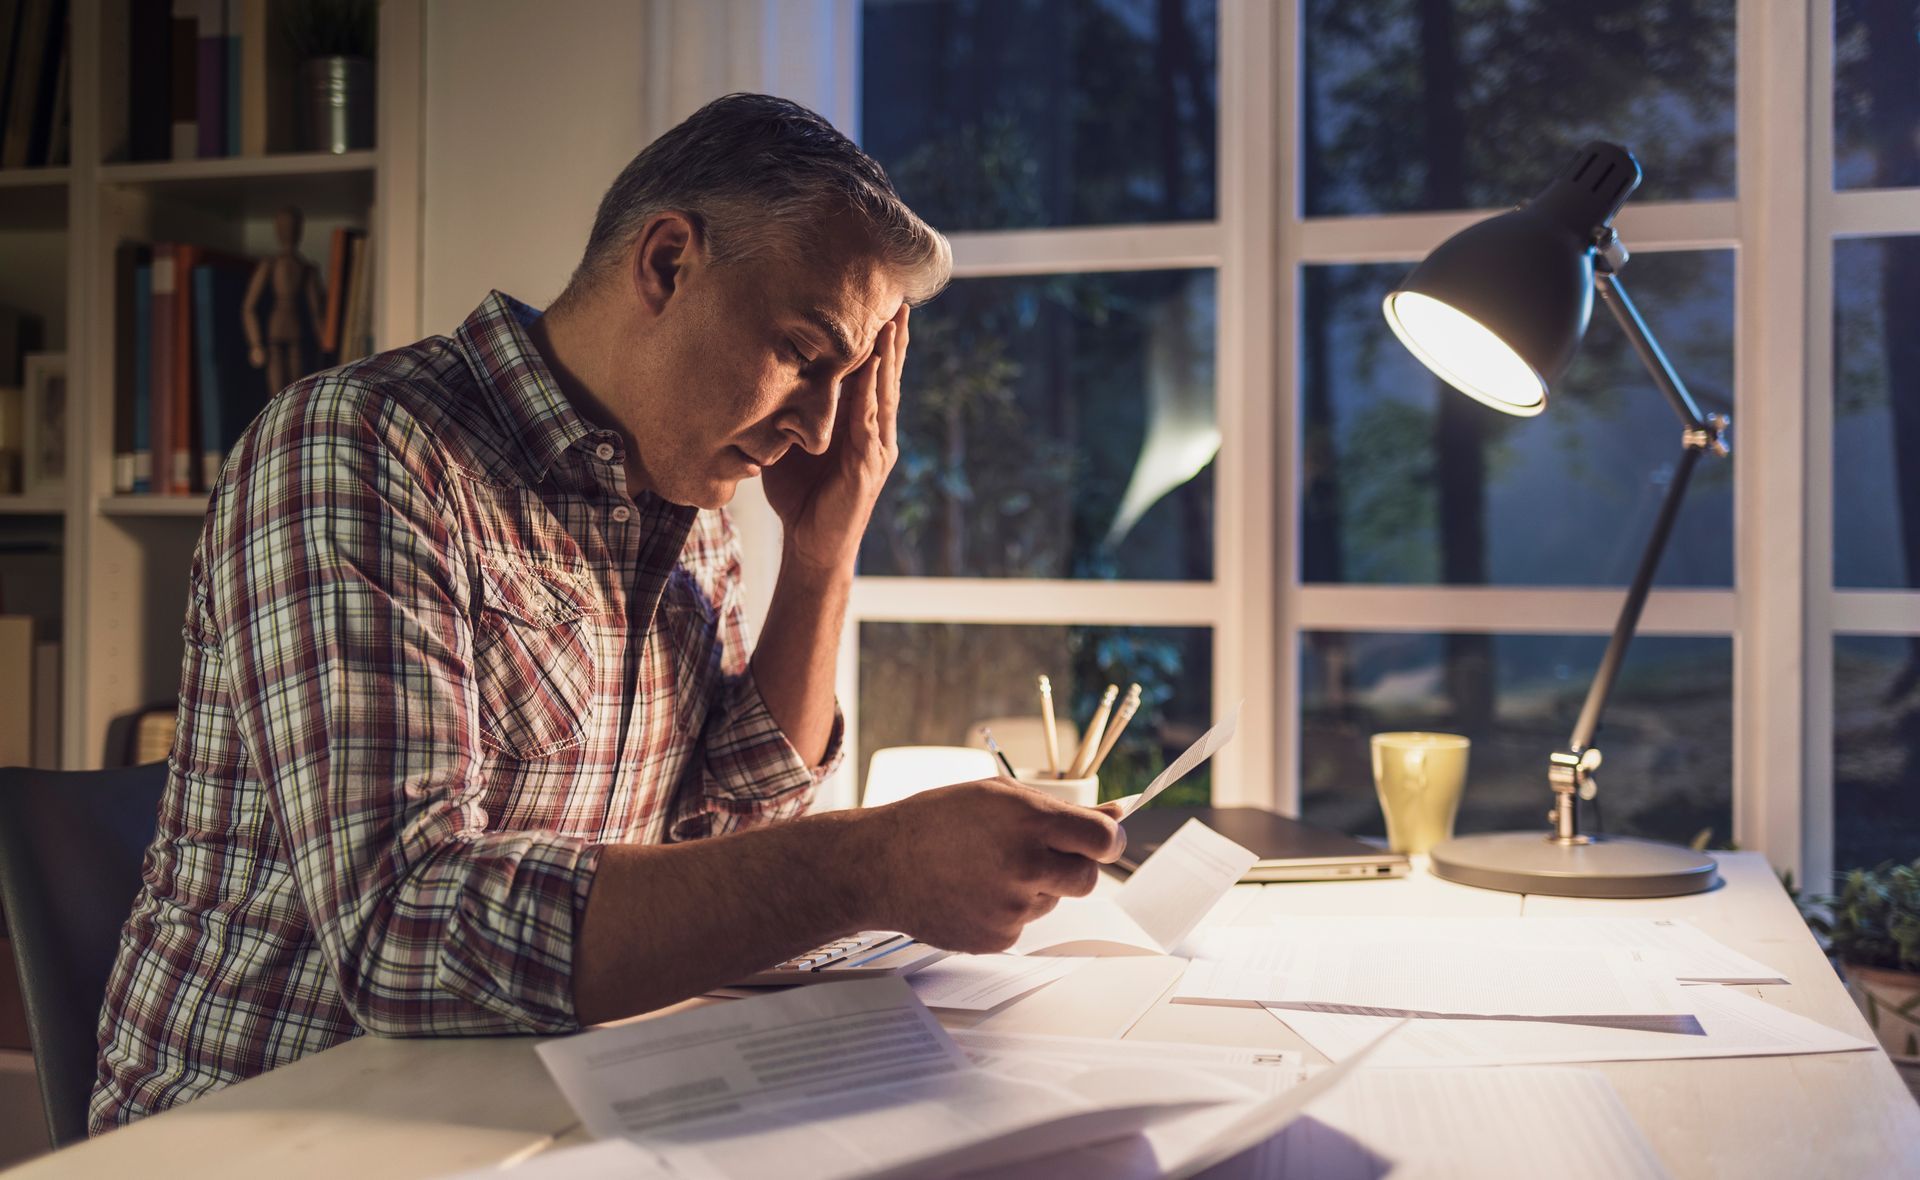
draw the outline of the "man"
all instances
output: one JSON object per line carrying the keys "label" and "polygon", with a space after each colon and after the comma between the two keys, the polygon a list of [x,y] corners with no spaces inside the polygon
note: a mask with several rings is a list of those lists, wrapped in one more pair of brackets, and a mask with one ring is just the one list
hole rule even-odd
{"label": "man", "polygon": [[[1060,896],[1084,894],[1121,844],[1114,819],[996,780],[943,788],[886,808],[802,818],[816,785],[841,759],[832,670],[860,536],[892,463],[910,306],[938,292],[951,267],[947,243],[901,204],[879,167],[816,115],[780,99],[738,94],[711,104],[638,155],[605,194],[580,268],[545,316],[495,292],[455,332],[296,382],[246,432],[218,483],[192,567],[179,721],[168,786],[102,1014],[100,1071],[90,1115],[96,1133],[355,1036],[559,1032],[674,1002],[859,928],[895,928],[958,951],[1000,950]],[[748,658],[741,619],[738,546],[721,511],[741,481],[762,474],[786,537],[765,634]]]}

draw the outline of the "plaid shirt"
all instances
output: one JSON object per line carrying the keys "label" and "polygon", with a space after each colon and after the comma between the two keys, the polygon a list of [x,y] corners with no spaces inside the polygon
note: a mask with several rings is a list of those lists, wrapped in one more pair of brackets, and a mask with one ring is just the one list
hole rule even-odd
{"label": "plaid shirt", "polygon": [[589,425],[568,404],[524,329],[537,313],[495,291],[457,331],[302,380],[277,397],[236,447],[217,485],[192,565],[178,725],[158,826],[106,994],[91,1122],[95,1134],[358,1035],[556,1033],[576,1028],[570,979],[575,935],[603,843],[684,840],[799,815],[840,755],[838,724],[823,768],[808,767],[784,737],[750,676],[739,586],[739,547],[725,515],[627,495],[620,437]]}

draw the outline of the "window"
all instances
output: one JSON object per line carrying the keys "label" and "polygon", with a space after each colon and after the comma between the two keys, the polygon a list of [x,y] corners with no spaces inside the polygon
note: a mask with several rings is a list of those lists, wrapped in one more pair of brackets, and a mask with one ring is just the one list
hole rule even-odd
{"label": "window", "polygon": [[[1052,677],[1057,707],[1084,726],[1107,683],[1143,685],[1143,706],[1101,774],[1105,797],[1136,791],[1211,724],[1247,680],[1270,677],[1269,661],[1233,647],[1245,550],[1225,529],[1228,480],[1254,457],[1221,410],[1236,385],[1217,363],[1228,329],[1218,310],[1232,284],[1264,280],[1260,270],[1225,256],[1219,107],[1223,10],[1212,0],[867,0],[860,6],[859,141],[884,165],[904,198],[955,242],[956,280],[948,291],[916,315],[901,421],[901,456],[863,546],[853,607],[859,672],[853,724],[859,766],[885,745],[973,743],[973,724],[995,716],[1037,716],[1036,673]],[[1189,778],[1176,800],[1207,801],[1230,757]]]}

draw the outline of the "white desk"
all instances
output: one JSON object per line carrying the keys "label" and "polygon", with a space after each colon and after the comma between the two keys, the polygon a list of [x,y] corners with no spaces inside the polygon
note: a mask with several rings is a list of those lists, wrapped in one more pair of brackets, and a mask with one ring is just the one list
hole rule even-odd
{"label": "white desk", "polygon": [[[580,1137],[572,1115],[538,1063],[531,1038],[397,1040],[363,1037],[96,1140],[46,1157],[8,1174],[23,1178],[131,1176],[201,1180],[211,1177],[427,1177],[522,1156]],[[1776,1058],[1614,1063],[1595,1066],[1609,1077],[1665,1164],[1678,1177],[1920,1177],[1920,1112],[1883,1052]],[[1604,914],[1678,917],[1785,972],[1796,984],[1749,990],[1789,1010],[1871,1041],[1871,1035],[1764,861],[1753,853],[1721,855],[1725,887],[1703,896],[1645,901],[1587,902],[1484,892],[1419,875],[1404,881],[1244,887],[1223,903],[1250,914]],[[990,1028],[1112,1036],[1133,1011],[1147,1010],[1127,1035],[1148,1039],[1265,1046],[1301,1046],[1286,1027],[1261,1010],[1166,1004],[1163,994],[1182,969],[1177,959],[1103,959],[988,1018]]]}

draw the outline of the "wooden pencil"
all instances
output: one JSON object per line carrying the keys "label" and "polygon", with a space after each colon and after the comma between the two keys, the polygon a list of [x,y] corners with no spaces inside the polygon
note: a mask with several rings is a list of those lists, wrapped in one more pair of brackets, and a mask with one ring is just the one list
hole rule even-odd
{"label": "wooden pencil", "polygon": [[1142,695],[1142,686],[1137,682],[1132,684],[1101,741],[1098,751],[1086,773],[1090,776],[1096,775],[1128,724],[1138,710]]}
{"label": "wooden pencil", "polygon": [[1038,679],[1038,689],[1040,695],[1045,747],[1048,761],[1048,772],[1056,776],[1060,774],[1058,742],[1056,731],[1056,721],[1050,679],[1046,674],[1039,674]]}
{"label": "wooden pencil", "polygon": [[1082,740],[1078,751],[1069,769],[1067,778],[1085,778],[1119,692],[1117,684],[1110,684],[1104,693],[1099,706]]}

